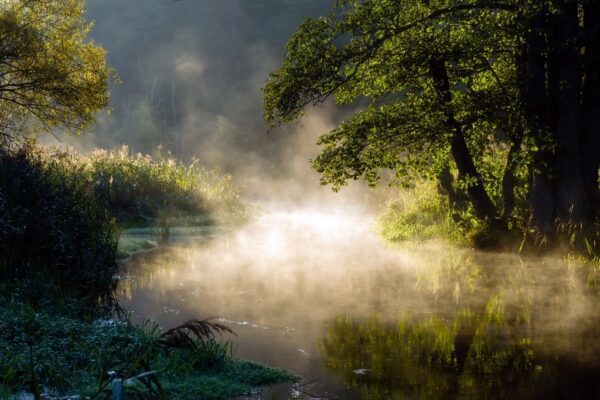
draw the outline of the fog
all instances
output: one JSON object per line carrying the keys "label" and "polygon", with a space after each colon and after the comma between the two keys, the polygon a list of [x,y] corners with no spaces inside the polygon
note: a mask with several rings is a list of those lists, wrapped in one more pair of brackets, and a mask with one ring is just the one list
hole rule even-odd
{"label": "fog", "polygon": [[[322,398],[369,398],[363,391],[381,387],[385,394],[398,394],[418,385],[402,381],[406,372],[391,374],[407,357],[388,357],[384,348],[373,352],[373,359],[358,357],[367,346],[353,346],[345,359],[334,351],[372,337],[402,337],[390,329],[411,314],[414,324],[428,334],[433,323],[446,327],[468,326],[474,355],[480,347],[492,349],[477,362],[491,364],[501,357],[530,358],[535,365],[528,370],[560,375],[567,364],[574,374],[598,363],[597,307],[585,291],[586,278],[577,267],[568,268],[559,260],[483,253],[431,244],[393,250],[381,242],[372,228],[376,208],[381,206],[381,196],[358,182],[336,194],[319,185],[319,176],[310,169],[309,160],[319,152],[315,138],[333,128],[352,110],[326,104],[313,110],[301,121],[269,132],[262,118],[261,86],[282,60],[286,43],[303,18],[327,14],[333,0],[88,0],[88,19],[95,21],[90,37],[107,49],[107,58],[118,74],[120,83],[113,83],[110,110],[100,114],[92,132],[81,138],[62,139],[84,151],[97,147],[112,148],[127,144],[133,151],[153,152],[158,144],[184,162],[197,157],[204,165],[231,173],[248,198],[259,201],[269,211],[236,232],[215,232],[186,244],[177,243],[128,262],[129,279],[120,286],[123,307],[169,327],[191,318],[217,316],[237,331],[238,356],[294,370],[305,379],[322,379],[310,387]],[[375,365],[375,355],[390,363],[362,381],[352,373]],[[372,336],[363,333],[377,324],[358,325],[376,317],[384,322]],[[492,372],[473,382],[492,388]],[[449,386],[433,372],[425,374],[440,388]],[[459,349],[462,332],[453,332],[453,345]],[[534,390],[537,381],[523,379],[525,390]],[[516,361],[500,372],[519,373]],[[340,317],[356,324],[339,325]],[[461,370],[451,379],[464,379]],[[278,398],[288,398],[289,388]],[[409,370],[419,372],[417,362]]]}
{"label": "fog", "polygon": [[[294,209],[289,207],[269,212],[247,226],[228,233],[218,229],[150,254],[141,255],[128,262],[128,278],[120,285],[120,301],[136,321],[147,317],[168,328],[192,318],[216,317],[238,333],[220,340],[234,340],[236,356],[288,369],[302,377],[301,386],[269,388],[256,399],[297,399],[482,398],[538,399],[555,398],[555,393],[569,393],[578,398],[577,390],[596,391],[595,369],[600,361],[597,298],[586,289],[585,271],[556,259],[519,257],[511,254],[487,253],[449,247],[434,243],[421,243],[392,248],[381,242],[363,210],[351,207]],[[456,355],[463,351],[471,369],[451,368],[447,372],[434,362],[428,364],[424,355],[446,343]],[[479,368],[487,369],[485,373],[469,375]],[[470,379],[468,387],[457,385]]]}
{"label": "fog", "polygon": [[315,143],[318,136],[332,129],[350,110],[329,105],[312,109],[308,117],[298,122],[269,131],[262,117],[262,98],[261,89],[269,75],[282,61],[286,44],[303,19],[328,14],[334,0],[202,0],[149,0],[139,1],[117,0],[89,0],[87,18],[94,23],[89,37],[106,49],[108,62],[116,70],[119,82],[112,83],[110,108],[98,115],[98,124],[87,134],[79,138],[61,137],[64,143],[85,151],[95,148],[115,148],[126,144],[135,152],[153,153],[159,145],[184,162],[197,157],[207,168],[218,168],[232,175],[248,197],[270,202],[276,198],[282,202],[299,199],[331,202],[350,201],[358,195],[361,201],[369,195],[361,184],[334,197],[327,188],[319,188],[319,176],[310,169],[309,161],[320,151]]}

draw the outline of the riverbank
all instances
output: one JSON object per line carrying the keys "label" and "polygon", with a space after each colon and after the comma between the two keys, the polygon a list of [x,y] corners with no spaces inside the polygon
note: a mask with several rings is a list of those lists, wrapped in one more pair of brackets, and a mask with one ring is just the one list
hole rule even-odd
{"label": "riverbank", "polygon": [[0,309],[0,385],[0,398],[8,399],[20,392],[31,393],[31,398],[57,398],[61,396],[77,396],[81,399],[101,399],[110,398],[112,389],[111,384],[114,378],[130,378],[150,372],[149,377],[130,380],[124,390],[139,399],[210,399],[219,400],[247,394],[259,386],[296,380],[296,376],[284,371],[233,358],[231,354],[231,335],[221,337],[216,333],[208,335],[202,339],[192,338],[196,346],[194,349],[179,347],[172,343],[166,343],[160,326],[148,321],[136,326],[127,319],[100,318],[84,320],[52,312],[39,312],[30,307],[8,299]]}
{"label": "riverbank", "polygon": [[[136,377],[124,390],[137,399],[225,399],[249,393],[258,386],[297,379],[290,373],[234,358],[232,336],[222,338],[216,333],[227,333],[227,329],[205,320],[200,335],[185,329],[187,348],[165,342],[159,326],[146,320],[134,325],[118,303],[115,292],[121,274],[122,260],[140,251],[155,248],[160,241],[176,241],[208,236],[219,229],[214,224],[242,225],[251,209],[242,201],[229,176],[205,170],[196,163],[187,166],[161,155],[147,156],[131,154],[127,148],[114,152],[99,151],[86,156],[71,152],[63,152],[32,146],[0,152],[0,246],[3,250],[0,263],[0,399],[11,399],[18,395],[36,399],[68,395],[76,398],[103,399],[111,397],[111,380]],[[185,221],[185,227],[172,227]]]}
{"label": "riverbank", "polygon": [[420,180],[410,187],[399,189],[394,198],[389,201],[377,220],[377,229],[381,237],[390,243],[438,241],[453,246],[492,251],[505,251],[515,253],[525,253],[544,256],[549,255],[577,260],[595,266],[600,266],[600,226],[596,224],[584,227],[556,224],[554,238],[538,238],[527,225],[527,214],[525,210],[517,209],[514,216],[508,219],[505,226],[501,224],[497,226],[477,219],[469,207],[460,208],[451,206],[447,198],[440,193],[440,189],[434,181]]}

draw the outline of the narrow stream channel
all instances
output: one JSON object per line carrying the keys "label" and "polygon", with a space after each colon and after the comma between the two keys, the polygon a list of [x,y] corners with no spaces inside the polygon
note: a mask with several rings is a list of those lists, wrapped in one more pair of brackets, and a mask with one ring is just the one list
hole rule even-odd
{"label": "narrow stream channel", "polygon": [[261,391],[255,398],[274,399],[343,399],[560,398],[600,398],[600,350],[598,289],[589,283],[595,277],[586,270],[555,259],[523,258],[514,255],[483,253],[430,244],[391,248],[382,243],[372,229],[370,219],[359,210],[347,209],[325,213],[314,209],[272,212],[239,231],[208,230],[206,235],[132,258],[127,267],[130,278],[120,286],[121,304],[138,318],[151,318],[167,328],[193,318],[218,317],[238,334],[228,338],[235,342],[235,356],[287,369],[303,377],[298,386],[283,385]]}

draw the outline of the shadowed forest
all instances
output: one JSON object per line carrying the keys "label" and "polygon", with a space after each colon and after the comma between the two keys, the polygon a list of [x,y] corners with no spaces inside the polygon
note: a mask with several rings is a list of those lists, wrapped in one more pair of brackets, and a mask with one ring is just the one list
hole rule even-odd
{"label": "shadowed forest", "polygon": [[600,398],[600,94],[600,0],[493,1],[489,0],[206,0],[0,0],[0,399],[44,399],[581,399]]}

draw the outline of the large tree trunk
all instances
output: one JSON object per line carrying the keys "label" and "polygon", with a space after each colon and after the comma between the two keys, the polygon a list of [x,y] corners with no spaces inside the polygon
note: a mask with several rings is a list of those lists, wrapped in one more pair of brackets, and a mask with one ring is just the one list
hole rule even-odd
{"label": "large tree trunk", "polygon": [[578,4],[576,0],[557,0],[558,11],[554,42],[551,46],[558,46],[557,52],[559,92],[558,105],[558,117],[556,129],[556,183],[557,201],[556,208],[557,216],[561,222],[568,222],[579,223],[588,217],[589,207],[584,188],[581,170],[580,147],[581,89],[582,76],[580,66],[580,59],[576,41],[579,35],[578,10]]}
{"label": "large tree trunk", "polygon": [[544,34],[546,28],[544,11],[531,18],[526,38],[527,46],[527,87],[524,101],[527,118],[529,134],[536,149],[533,154],[533,158],[530,167],[530,207],[531,211],[530,226],[542,240],[551,237],[553,233],[555,198],[554,184],[551,179],[553,161],[551,146],[553,140],[549,127],[547,110],[549,109],[549,103],[546,91],[546,61],[544,56],[546,45]]}
{"label": "large tree trunk", "polygon": [[513,137],[507,158],[502,181],[502,200],[503,206],[502,215],[502,219],[507,222],[514,210],[516,204],[514,191],[515,185],[515,173],[518,163],[518,158],[521,147],[523,135],[520,131]]}
{"label": "large tree trunk", "polygon": [[441,195],[448,198],[452,213],[452,216],[455,221],[460,221],[460,212],[466,209],[470,201],[463,191],[455,189],[454,178],[451,172],[449,162],[443,168],[438,175],[438,189]]}
{"label": "large tree trunk", "polygon": [[[502,182],[502,218],[507,224],[515,208],[516,204],[514,189],[516,185],[515,178],[515,173],[519,163],[519,157],[524,136],[525,129],[523,120],[519,119],[515,126],[511,127],[512,133],[509,138],[510,140],[510,146],[504,171]],[[526,107],[525,100],[527,96],[527,47],[525,42],[520,44],[520,51],[516,58],[515,62],[517,66],[517,81],[519,109],[524,110]]]}
{"label": "large tree trunk", "polygon": [[485,220],[494,221],[497,216],[496,210],[494,205],[486,191],[481,176],[475,166],[472,156],[465,140],[463,129],[460,124],[456,119],[451,104],[452,98],[448,76],[445,61],[437,57],[433,57],[430,64],[430,73],[437,93],[440,99],[445,112],[447,125],[451,132],[450,144],[451,146],[451,153],[456,164],[459,174],[459,178],[469,182],[467,192],[475,213],[480,220]]}
{"label": "large tree trunk", "polygon": [[589,0],[583,4],[584,14],[585,51],[584,66],[585,75],[583,91],[583,119],[581,146],[581,162],[584,185],[590,206],[592,219],[598,219],[600,215],[600,193],[599,184],[600,152],[600,0]]}

